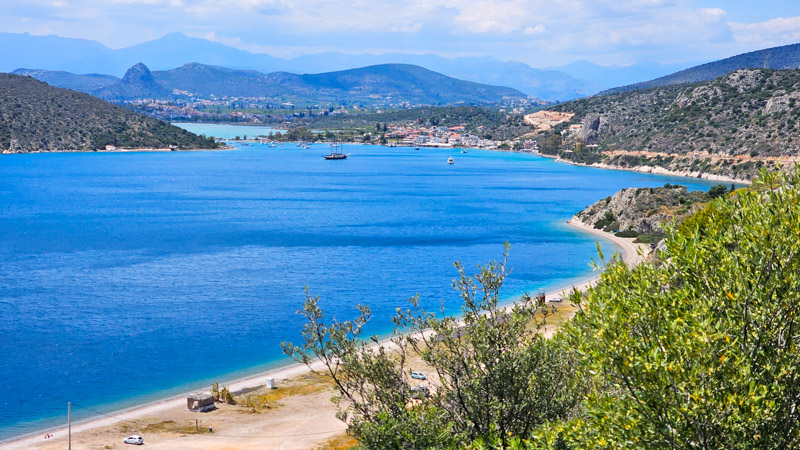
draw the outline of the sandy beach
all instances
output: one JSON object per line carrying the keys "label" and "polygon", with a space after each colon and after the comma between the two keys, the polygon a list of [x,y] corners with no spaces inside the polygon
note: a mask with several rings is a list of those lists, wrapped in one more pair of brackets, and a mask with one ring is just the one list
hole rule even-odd
{"label": "sandy beach", "polygon": [[624,167],[602,163],[585,164],[563,159],[558,156],[541,154],[540,152],[539,156],[550,158],[558,162],[579,166],[610,170],[616,170],[642,173],[700,179],[729,183],[744,184],[750,185],[752,180],[746,179],[742,179],[702,172],[680,171],[676,171],[654,166]]}
{"label": "sandy beach", "polygon": [[[336,406],[330,401],[333,391],[322,381],[310,379],[310,369],[297,363],[287,366],[245,378],[225,383],[240,398],[245,395],[261,395],[267,392],[264,387],[267,378],[275,378],[277,389],[269,393],[285,393],[277,403],[256,413],[250,413],[241,406],[220,405],[218,410],[208,413],[193,413],[186,410],[186,394],[179,395],[72,425],[72,448],[124,448],[123,437],[132,434],[142,434],[148,447],[168,449],[224,448],[228,449],[261,448],[292,449],[325,448],[335,447],[335,441],[346,441],[344,424],[335,417]],[[48,429],[0,445],[4,449],[59,449],[67,447],[67,424],[62,428]],[[646,245],[633,243],[631,239],[618,238],[580,223],[569,221],[569,225],[578,231],[612,241],[618,246],[625,261],[631,266],[642,261],[649,250]],[[597,281],[599,274],[578,282],[546,292],[547,297],[565,297],[573,287],[583,291]],[[546,325],[543,332],[549,336],[557,330],[558,323]],[[574,313],[566,301],[556,306],[565,309],[566,318]],[[213,433],[207,432],[209,426],[213,427]]]}

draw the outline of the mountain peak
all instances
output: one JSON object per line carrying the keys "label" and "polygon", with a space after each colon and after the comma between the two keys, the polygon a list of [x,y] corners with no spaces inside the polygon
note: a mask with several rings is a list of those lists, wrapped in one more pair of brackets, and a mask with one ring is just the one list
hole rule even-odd
{"label": "mountain peak", "polygon": [[195,39],[181,32],[171,32],[164,35],[160,38],[156,39],[159,40],[171,40],[175,41],[180,40],[190,40]]}
{"label": "mountain peak", "polygon": [[152,74],[147,66],[140,62],[133,66],[128,69],[123,77],[122,82],[125,83],[139,83],[143,82],[147,83],[154,82]]}
{"label": "mountain peak", "polygon": [[166,98],[170,96],[170,91],[156,81],[149,69],[145,64],[139,62],[127,70],[124,76],[120,82],[112,85],[107,86],[95,92],[97,96],[106,99],[135,98]]}

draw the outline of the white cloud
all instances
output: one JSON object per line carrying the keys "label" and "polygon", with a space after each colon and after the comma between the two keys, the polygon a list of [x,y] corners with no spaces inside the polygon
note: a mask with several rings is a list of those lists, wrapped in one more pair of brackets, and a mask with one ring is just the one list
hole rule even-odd
{"label": "white cloud", "polygon": [[735,40],[742,43],[753,44],[764,47],[800,42],[800,17],[790,17],[784,18],[782,17],[762,22],[754,23],[732,23],[730,24]]}
{"label": "white cloud", "polygon": [[534,35],[541,34],[545,32],[545,28],[542,24],[538,24],[538,25],[531,27],[527,27],[523,30],[523,34],[528,35]]}
{"label": "white cloud", "polygon": [[699,0],[105,0],[0,0],[7,32],[50,32],[65,36],[95,39],[113,47],[130,45],[174,31],[200,36],[250,51],[266,51],[291,56],[290,52],[341,51],[356,53],[377,49],[413,53],[492,55],[505,59],[525,60],[538,65],[565,63],[577,59],[588,59],[602,63],[629,63],[642,59],[667,61],[698,60],[735,54],[740,49],[751,50],[754,45],[778,45],[800,40],[800,17],[777,18],[757,23],[731,22],[721,0],[704,0],[704,6],[716,4],[722,7],[698,7]]}

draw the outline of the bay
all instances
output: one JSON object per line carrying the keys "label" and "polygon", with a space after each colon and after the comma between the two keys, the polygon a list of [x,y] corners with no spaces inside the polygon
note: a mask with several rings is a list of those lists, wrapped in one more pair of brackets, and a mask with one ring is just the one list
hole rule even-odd
{"label": "bay", "polygon": [[194,389],[285,363],[278,343],[299,338],[304,287],[323,298],[323,309],[341,319],[354,316],[358,302],[370,305],[375,315],[369,333],[388,333],[391,313],[417,292],[426,306],[436,309],[442,300],[448,313],[457,313],[459,299],[450,284],[456,273],[451,263],[461,259],[469,271],[501,255],[503,241],[510,241],[513,272],[505,287],[506,298],[588,277],[596,239],[563,225],[578,210],[625,187],[658,186],[670,182],[705,190],[715,182],[579,167],[528,154],[448,150],[346,146],[347,161],[325,161],[326,145],[317,144],[308,149],[251,145],[229,151],[96,153],[49,153],[0,156],[0,377],[6,384],[0,403],[0,440],[64,423],[68,400],[79,406],[72,411],[80,419]]}

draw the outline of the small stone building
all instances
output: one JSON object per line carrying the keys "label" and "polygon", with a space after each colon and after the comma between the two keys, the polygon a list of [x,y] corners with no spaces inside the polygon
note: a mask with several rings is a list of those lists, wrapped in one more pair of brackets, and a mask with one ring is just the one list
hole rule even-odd
{"label": "small stone building", "polygon": [[212,395],[207,393],[195,393],[187,397],[187,410],[195,412],[204,412],[209,411],[215,409],[215,404],[214,399]]}

